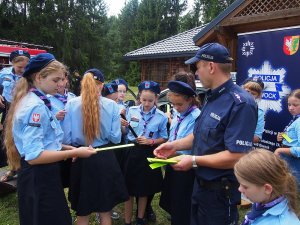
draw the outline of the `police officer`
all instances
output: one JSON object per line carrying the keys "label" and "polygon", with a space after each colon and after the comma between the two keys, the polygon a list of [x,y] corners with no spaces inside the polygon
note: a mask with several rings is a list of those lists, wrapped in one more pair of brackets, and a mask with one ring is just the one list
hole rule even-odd
{"label": "police officer", "polygon": [[[53,55],[48,53],[44,53],[31,58],[22,77],[15,88],[17,94],[14,97],[6,120],[5,141],[9,163],[13,168],[20,169],[18,172],[18,197],[20,225],[51,225],[55,224],[59,225],[72,225],[71,217],[61,182],[60,177],[58,161],[69,158],[78,157],[88,157],[97,152],[88,148],[74,148],[71,146],[62,146],[63,133],[58,122],[51,112],[51,104],[45,94],[54,94],[62,83],[61,81],[64,73],[64,66],[60,62],[56,61]],[[63,147],[66,151],[60,151]]]}
{"label": "police officer", "polygon": [[[194,170],[191,169],[187,171],[175,171],[169,164],[166,169],[160,201],[159,205],[171,215],[171,225],[189,225],[190,223],[191,200],[194,178]],[[197,95],[189,84],[179,81],[171,81],[167,84],[169,89],[168,98],[174,109],[173,117],[170,128],[169,142],[171,142],[185,137],[193,132],[196,118],[200,115],[200,110],[197,108],[198,104],[196,97]],[[191,155],[191,148],[183,151],[177,151],[176,154]]]}
{"label": "police officer", "polygon": [[182,139],[166,143],[155,149],[154,154],[161,158],[165,158],[173,154],[178,150],[192,148],[194,156],[182,156],[180,160],[173,168],[177,170],[187,170],[194,167],[196,175],[192,198],[191,225],[230,225],[237,224],[238,216],[237,206],[240,202],[240,195],[238,191],[238,183],[233,172],[233,167],[236,161],[252,147],[252,140],[256,124],[257,117],[256,106],[254,100],[245,90],[234,84],[230,77],[232,58],[230,58],[228,50],[223,46],[217,43],[209,43],[202,46],[198,51],[194,57],[186,61],[186,64],[194,64],[197,68],[196,73],[205,88],[209,88],[206,98],[205,104],[196,122],[193,133]]}

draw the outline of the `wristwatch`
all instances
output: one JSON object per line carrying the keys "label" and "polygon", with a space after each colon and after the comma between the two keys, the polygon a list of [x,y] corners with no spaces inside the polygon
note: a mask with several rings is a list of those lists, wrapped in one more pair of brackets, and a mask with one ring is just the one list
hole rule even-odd
{"label": "wristwatch", "polygon": [[192,157],[192,166],[193,168],[197,168],[198,167],[196,161],[196,157],[194,154]]}

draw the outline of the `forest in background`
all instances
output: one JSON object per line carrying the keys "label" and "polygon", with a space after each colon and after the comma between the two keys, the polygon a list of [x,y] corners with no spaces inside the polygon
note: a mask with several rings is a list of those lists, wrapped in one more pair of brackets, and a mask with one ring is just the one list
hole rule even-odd
{"label": "forest in background", "polygon": [[0,39],[44,45],[53,47],[49,52],[54,54],[56,58],[66,64],[72,73],[76,70],[81,74],[89,68],[95,67],[101,69],[104,73],[107,81],[119,77],[126,79],[133,86],[140,81],[139,63],[124,61],[123,57],[126,53],[195,27],[208,23],[231,4],[235,0],[195,0],[192,9],[187,13],[187,0],[128,0],[118,16],[107,16],[107,7],[104,0],[0,0]]}

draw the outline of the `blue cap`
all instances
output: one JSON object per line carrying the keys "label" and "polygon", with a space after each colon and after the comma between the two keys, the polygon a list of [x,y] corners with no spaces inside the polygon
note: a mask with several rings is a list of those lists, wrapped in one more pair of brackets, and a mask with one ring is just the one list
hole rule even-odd
{"label": "blue cap", "polygon": [[138,85],[138,89],[140,93],[143,90],[149,90],[155,93],[156,94],[160,94],[160,88],[159,84],[153,81],[145,81],[141,83]]}
{"label": "blue cap", "polygon": [[123,79],[119,78],[114,80],[111,82],[111,83],[119,85],[123,84],[126,88],[127,91],[128,89],[128,85],[126,81]]}
{"label": "blue cap", "polygon": [[108,84],[104,84],[102,91],[102,96],[106,97],[107,95],[112,94],[118,92],[118,85],[116,84],[110,83],[106,83]]}
{"label": "blue cap", "polygon": [[191,86],[184,82],[178,81],[170,81],[167,85],[171,92],[172,92],[188,96],[196,96],[196,94],[194,90],[193,90]]}
{"label": "blue cap", "polygon": [[245,80],[245,81],[241,84],[244,85],[249,82],[255,82],[260,85],[263,90],[264,88],[264,84],[262,80],[259,76],[252,76],[254,77],[250,77]]}
{"label": "blue cap", "polygon": [[44,68],[50,63],[54,61],[55,61],[55,57],[52,54],[48,53],[41,53],[31,58],[25,68],[25,70],[23,74],[23,77],[27,77],[32,74],[38,72]]}
{"label": "blue cap", "polygon": [[11,52],[9,57],[9,61],[12,62],[13,59],[19,56],[24,56],[28,58],[29,60],[30,58],[30,54],[26,51],[20,50],[16,50],[12,52]]}
{"label": "blue cap", "polygon": [[84,75],[88,73],[92,73],[93,74],[93,78],[96,80],[100,81],[100,82],[104,83],[104,74],[99,70],[95,68],[94,68],[87,70],[84,74]]}
{"label": "blue cap", "polygon": [[219,63],[230,63],[234,60],[230,57],[228,49],[222,45],[218,43],[208,43],[204,45],[199,49],[194,57],[186,61],[185,60],[185,64],[194,64],[199,61],[202,60],[214,62]]}

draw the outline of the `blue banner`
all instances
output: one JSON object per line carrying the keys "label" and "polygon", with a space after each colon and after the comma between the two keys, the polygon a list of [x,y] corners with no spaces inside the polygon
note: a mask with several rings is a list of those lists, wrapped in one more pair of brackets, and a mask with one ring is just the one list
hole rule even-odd
{"label": "blue banner", "polygon": [[276,141],[277,132],[282,132],[292,117],[288,111],[287,104],[287,96],[291,91],[300,87],[300,52],[299,47],[300,31],[300,27],[289,27],[276,30],[272,30],[242,34],[238,34],[237,65],[237,84],[241,84],[247,77],[260,77],[264,83],[264,90],[259,105],[265,112],[265,129],[262,140],[258,145],[258,147],[274,150],[280,145]]}

